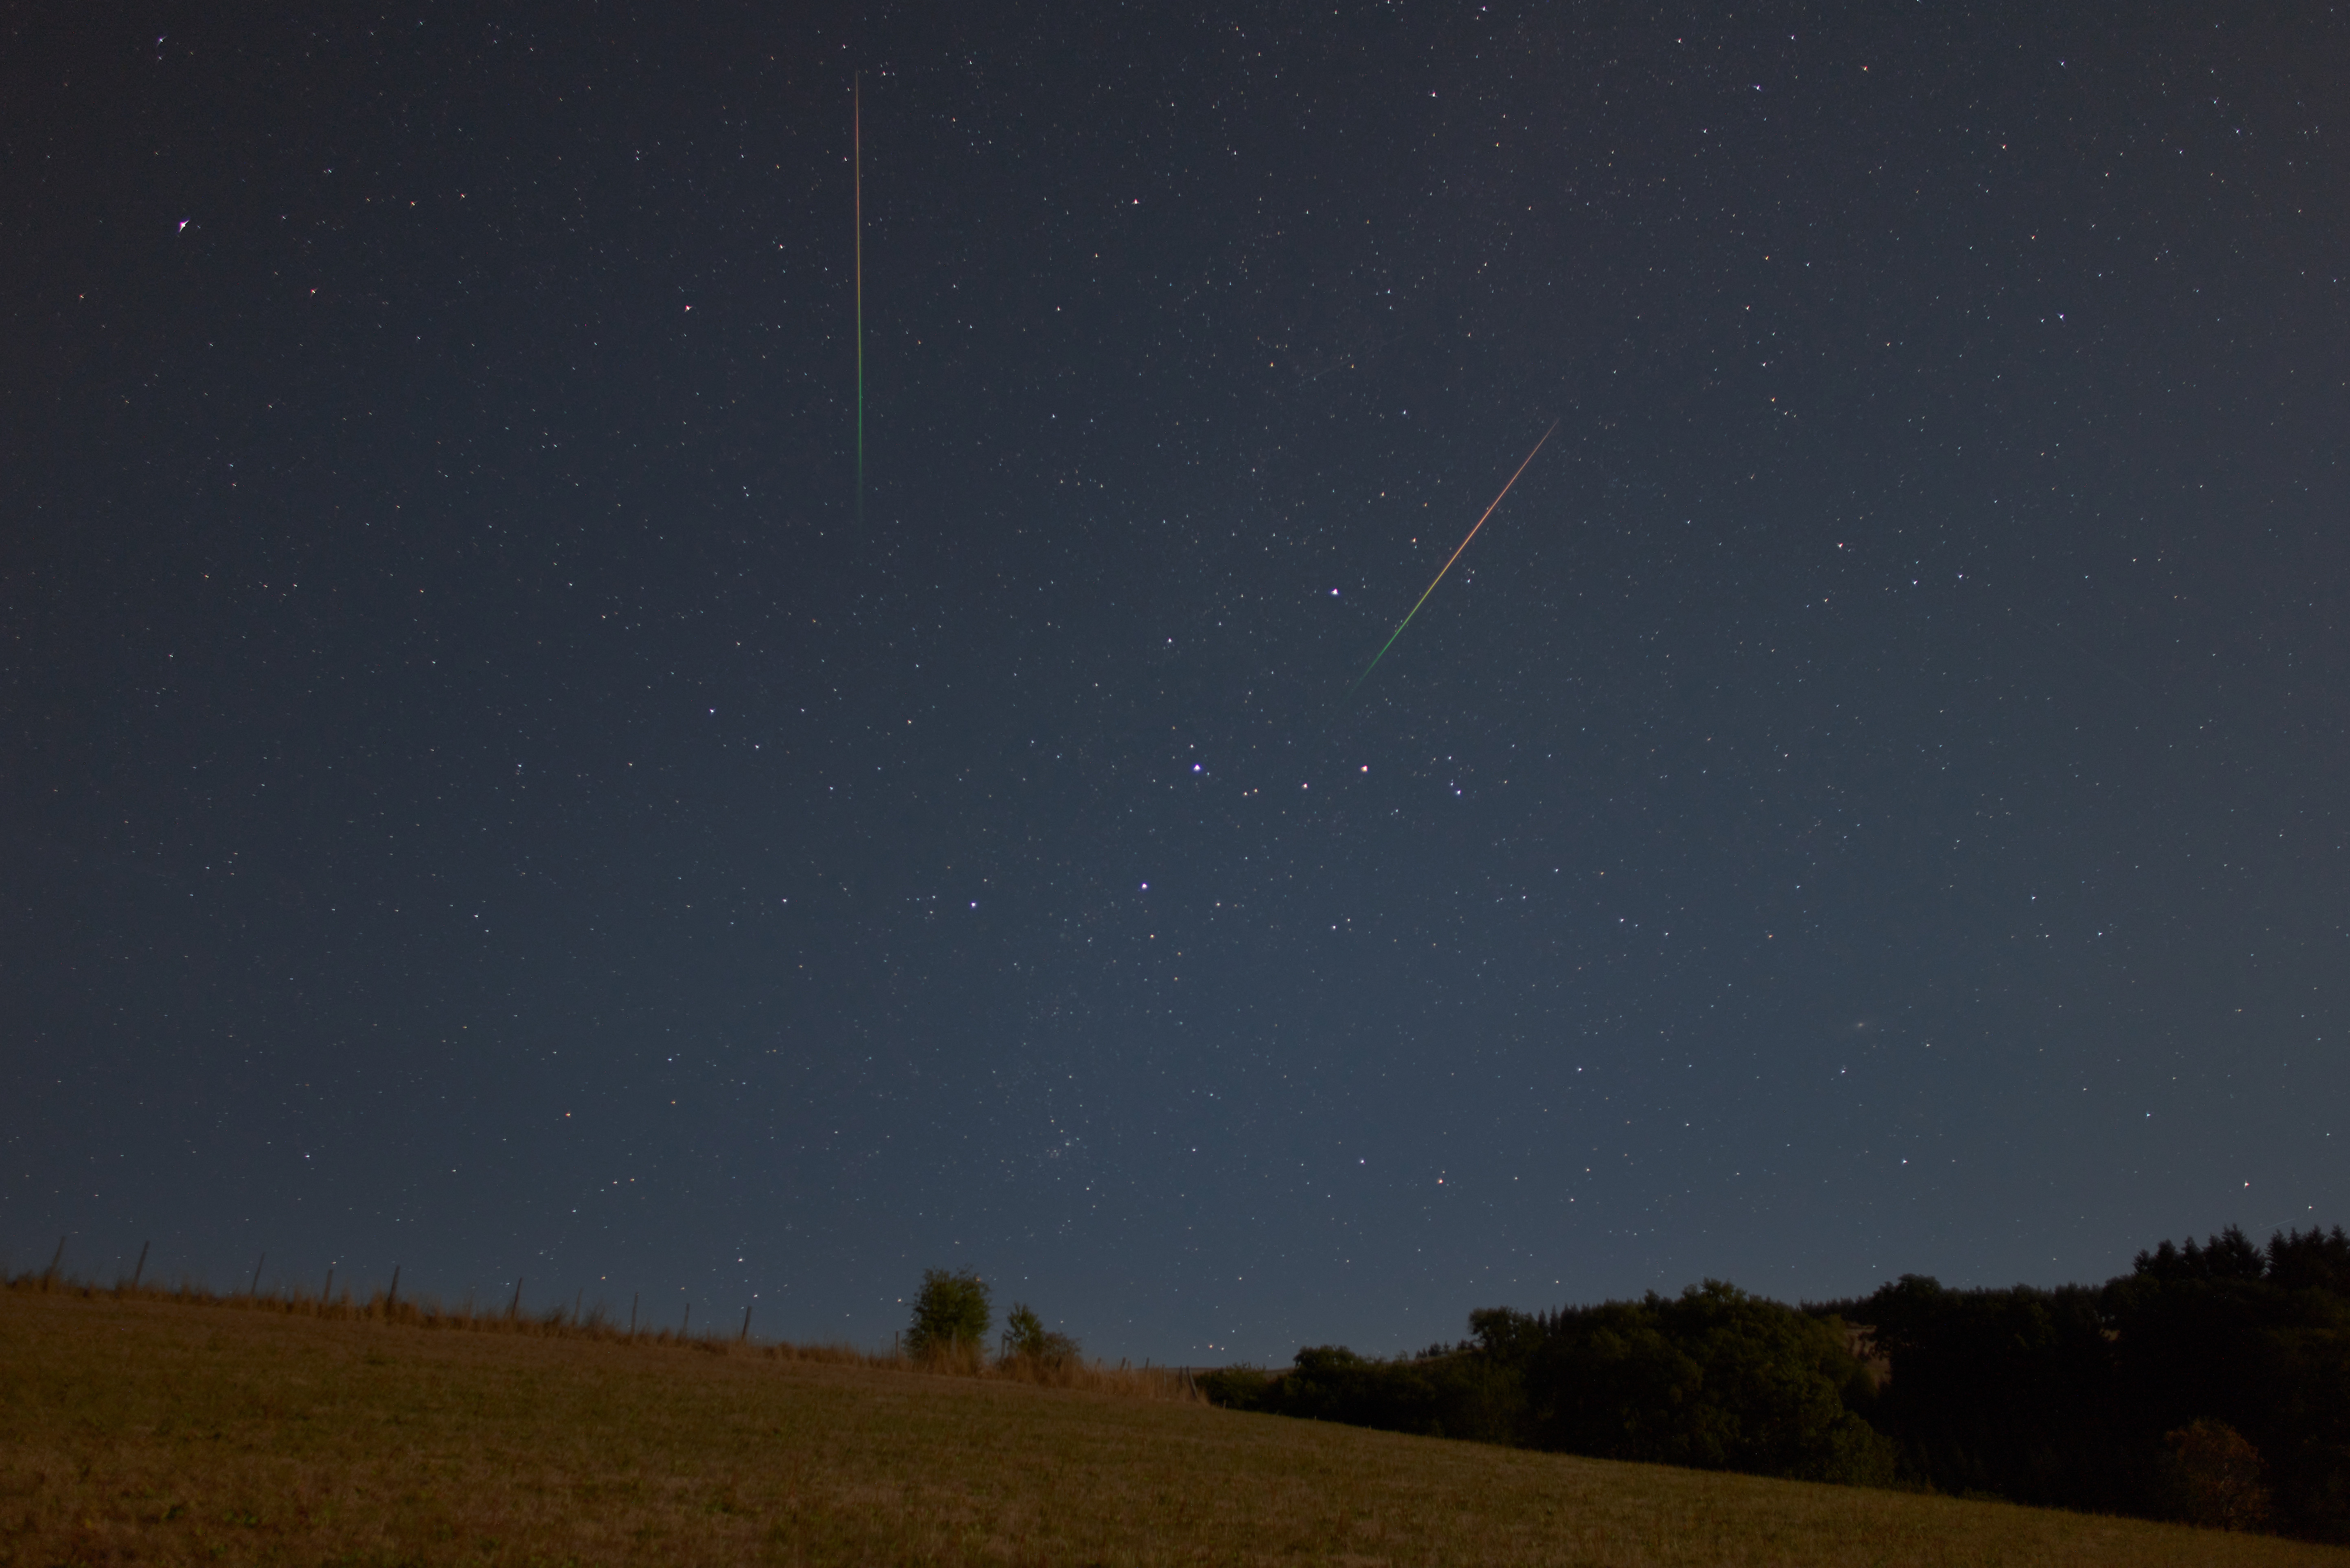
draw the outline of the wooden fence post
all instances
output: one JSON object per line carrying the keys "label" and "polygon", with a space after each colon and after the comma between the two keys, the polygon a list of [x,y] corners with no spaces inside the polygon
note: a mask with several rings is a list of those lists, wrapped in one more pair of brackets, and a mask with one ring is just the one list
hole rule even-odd
{"label": "wooden fence post", "polygon": [[386,1295],[385,1302],[387,1315],[392,1306],[396,1302],[400,1270],[400,1265],[395,1264],[391,1281]]}
{"label": "wooden fence post", "polygon": [[518,1276],[507,1314],[509,1320],[515,1319],[518,1314],[519,1302],[524,1282],[522,1277]]}
{"label": "wooden fence post", "polygon": [[142,1242],[142,1248],[130,1284],[130,1290],[135,1293],[143,1272],[143,1267],[151,1245],[151,1241]]}
{"label": "wooden fence post", "polygon": [[738,1336],[738,1343],[747,1343],[747,1333],[752,1313],[751,1305],[746,1305],[742,1329]]}
{"label": "wooden fence post", "polygon": [[690,1334],[691,1303],[690,1299],[685,1304],[683,1321],[681,1331],[681,1340],[684,1339]]}
{"label": "wooden fence post", "polygon": [[44,1290],[49,1288],[57,1276],[68,1239],[67,1235],[61,1235],[51,1263],[44,1273],[42,1282]]}
{"label": "wooden fence post", "polygon": [[257,1297],[257,1285],[266,1256],[265,1251],[259,1255],[248,1292],[249,1297]]}

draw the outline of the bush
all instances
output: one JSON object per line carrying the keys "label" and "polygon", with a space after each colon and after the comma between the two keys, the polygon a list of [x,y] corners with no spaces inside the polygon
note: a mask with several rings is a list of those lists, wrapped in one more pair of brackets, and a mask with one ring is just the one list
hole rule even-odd
{"label": "bush", "polygon": [[1514,1374],[1478,1352],[1466,1349],[1386,1360],[1367,1358],[1341,1345],[1301,1348],[1291,1369],[1275,1375],[1247,1367],[1229,1368],[1201,1376],[1198,1385],[1210,1402],[1227,1407],[1419,1434],[1509,1444],[1515,1437],[1522,1399]]}
{"label": "bush", "polygon": [[986,1337],[993,1316],[989,1286],[973,1272],[951,1272],[942,1269],[925,1270],[922,1287],[914,1306],[906,1348],[918,1356],[977,1350]]}
{"label": "bush", "polygon": [[1047,1330],[1036,1314],[1024,1303],[1015,1303],[1006,1319],[1007,1352],[1011,1358],[1031,1360],[1049,1366],[1075,1361],[1080,1353],[1079,1343],[1069,1335]]}
{"label": "bush", "polygon": [[2199,1420],[2166,1435],[2164,1469],[2174,1509],[2185,1521],[2208,1528],[2233,1531],[2259,1530],[2268,1520],[2270,1497],[2262,1481],[2262,1460],[2251,1443],[2229,1425],[2214,1421]]}
{"label": "bush", "polygon": [[1200,1374],[1196,1381],[1203,1396],[1213,1405],[1229,1408],[1255,1411],[1265,1409],[1264,1396],[1274,1380],[1271,1374],[1253,1366],[1233,1366]]}

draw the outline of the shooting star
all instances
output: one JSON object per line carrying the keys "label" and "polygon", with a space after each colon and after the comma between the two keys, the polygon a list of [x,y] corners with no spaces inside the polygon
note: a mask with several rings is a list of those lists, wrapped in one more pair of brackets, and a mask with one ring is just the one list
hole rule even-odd
{"label": "shooting star", "polygon": [[1347,696],[1351,698],[1407,627],[1484,524],[1492,514],[1542,448],[1555,431],[1560,421],[1555,421],[1478,520],[1404,618],[1348,691]]}
{"label": "shooting star", "polygon": [[861,78],[853,78],[853,119],[852,145],[853,192],[855,231],[854,266],[856,364],[856,513],[860,528],[864,519],[865,467],[864,431],[864,393],[865,373],[862,330],[861,249],[862,232],[861,203]]}

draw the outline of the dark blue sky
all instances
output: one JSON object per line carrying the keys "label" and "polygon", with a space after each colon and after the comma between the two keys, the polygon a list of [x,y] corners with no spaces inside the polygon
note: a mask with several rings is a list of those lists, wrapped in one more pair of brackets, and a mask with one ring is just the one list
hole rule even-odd
{"label": "dark blue sky", "polygon": [[[2345,1219],[2350,945],[2345,150],[2336,12],[1887,5],[1747,12],[1488,6],[871,10],[420,9],[321,26],[195,8],[16,18],[0,47],[0,280],[8,342],[0,411],[0,1251],[107,1273],[154,1240],[154,1271],[372,1282],[683,1305],[795,1337],[886,1338],[925,1265],[972,1266],[1108,1355],[1282,1358],[1302,1342],[1385,1351],[1460,1335],[1471,1307],[1589,1301],[1720,1276],[1786,1300],[1859,1293],[1904,1271],[1981,1285],[2105,1278],[2163,1236]],[[858,518],[850,130],[862,72],[867,493]],[[1551,421],[1559,431],[1369,680],[1348,687]]]}

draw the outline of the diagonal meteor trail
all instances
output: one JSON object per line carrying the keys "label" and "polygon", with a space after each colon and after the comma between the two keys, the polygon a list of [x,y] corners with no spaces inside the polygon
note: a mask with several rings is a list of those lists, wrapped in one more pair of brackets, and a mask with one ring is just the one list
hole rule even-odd
{"label": "diagonal meteor trail", "polygon": [[1349,698],[1358,689],[1432,593],[1452,564],[1457,561],[1486,521],[1493,513],[1546,441],[1558,427],[1559,421],[1555,421],[1487,508],[1404,618],[1348,691]]}
{"label": "diagonal meteor trail", "polygon": [[856,395],[856,504],[858,524],[863,524],[865,481],[864,411],[865,372],[862,333],[861,206],[861,78],[853,78],[853,192],[855,234],[854,286],[855,293]]}

